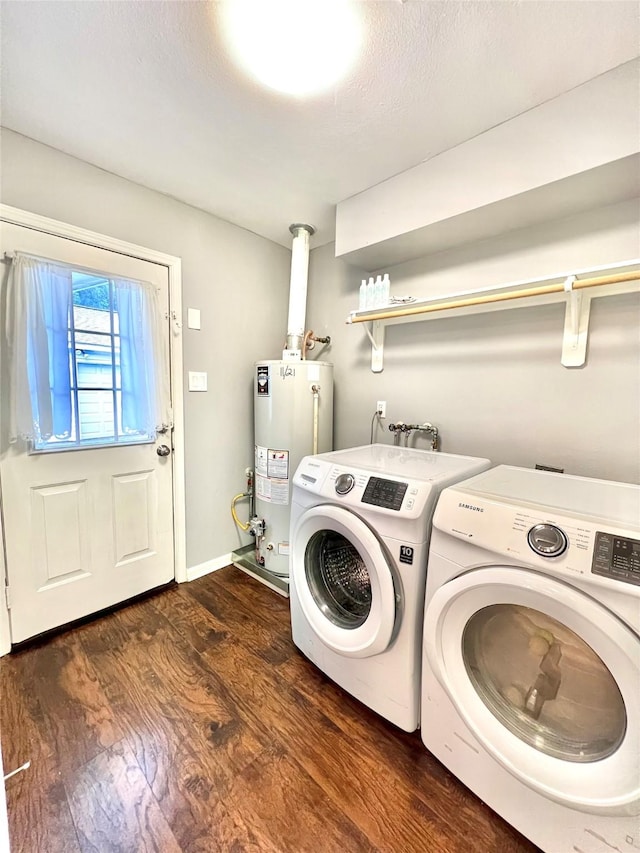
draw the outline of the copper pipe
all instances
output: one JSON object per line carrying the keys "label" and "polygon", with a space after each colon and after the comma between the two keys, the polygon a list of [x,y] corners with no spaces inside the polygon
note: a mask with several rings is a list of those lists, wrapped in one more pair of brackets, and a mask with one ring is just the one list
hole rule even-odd
{"label": "copper pipe", "polygon": [[306,354],[308,349],[311,349],[311,341],[314,335],[313,330],[308,330],[304,335],[302,350],[302,354],[301,356],[302,360],[306,360]]}

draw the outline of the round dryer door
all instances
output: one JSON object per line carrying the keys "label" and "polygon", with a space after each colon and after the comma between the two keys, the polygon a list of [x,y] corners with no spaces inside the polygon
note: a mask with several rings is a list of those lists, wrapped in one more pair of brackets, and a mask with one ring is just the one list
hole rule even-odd
{"label": "round dryer door", "polygon": [[550,799],[589,813],[627,814],[640,812],[640,778],[637,771],[640,748],[640,639],[617,617],[594,599],[559,581],[524,569],[493,567],[471,571],[444,584],[431,598],[425,612],[425,656],[468,728],[491,755],[521,781]]}
{"label": "round dryer door", "polygon": [[349,510],[329,505],[309,508],[300,518],[291,537],[292,554],[291,565],[292,582],[306,620],[320,639],[331,649],[345,656],[364,657],[378,654],[387,648],[393,636],[396,619],[397,604],[392,571],[381,542],[367,525]]}

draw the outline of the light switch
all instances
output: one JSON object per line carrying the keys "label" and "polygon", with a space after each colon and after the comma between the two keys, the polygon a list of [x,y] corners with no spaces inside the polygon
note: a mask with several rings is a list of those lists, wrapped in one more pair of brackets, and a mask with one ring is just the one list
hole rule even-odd
{"label": "light switch", "polygon": [[188,383],[189,391],[202,392],[207,392],[207,372],[197,372],[189,371],[188,378]]}
{"label": "light switch", "polygon": [[189,329],[201,330],[201,323],[200,310],[195,308],[188,308],[188,312],[187,323]]}

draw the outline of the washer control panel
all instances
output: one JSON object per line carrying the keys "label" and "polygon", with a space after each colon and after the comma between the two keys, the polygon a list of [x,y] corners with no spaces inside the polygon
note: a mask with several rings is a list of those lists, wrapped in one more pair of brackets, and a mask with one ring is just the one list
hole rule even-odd
{"label": "washer control panel", "polygon": [[543,557],[550,558],[557,557],[564,553],[568,546],[568,540],[566,535],[562,529],[555,525],[547,523],[539,523],[530,528],[527,535],[527,540],[529,545],[535,553]]}
{"label": "washer control panel", "polygon": [[617,536],[611,533],[596,531],[595,538],[595,544],[591,569],[592,573],[633,584],[640,585],[640,540],[621,536]]}
{"label": "washer control panel", "polygon": [[395,481],[385,479],[372,476],[369,479],[361,499],[363,504],[364,503],[397,511],[400,511],[408,486],[407,482]]}
{"label": "washer control panel", "polygon": [[[321,496],[342,506],[357,511],[376,512],[378,529],[384,517],[395,524],[395,519],[400,515],[406,523],[416,524],[416,535],[423,535],[425,514],[432,510],[434,488],[431,482],[415,480],[409,477],[385,477],[356,467],[349,468],[332,464],[320,456],[304,458],[294,476],[294,485],[297,489]],[[296,496],[295,501],[300,502]]]}

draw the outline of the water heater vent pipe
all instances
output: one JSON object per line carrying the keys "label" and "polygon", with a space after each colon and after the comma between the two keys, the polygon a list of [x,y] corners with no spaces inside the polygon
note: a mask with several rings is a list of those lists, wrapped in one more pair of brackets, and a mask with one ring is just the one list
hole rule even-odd
{"label": "water heater vent pipe", "polygon": [[310,237],[316,232],[313,226],[305,224],[292,224],[289,229],[293,236],[292,249],[289,307],[286,344],[283,359],[290,358],[293,352],[302,353],[306,315],[306,301],[307,293]]}

